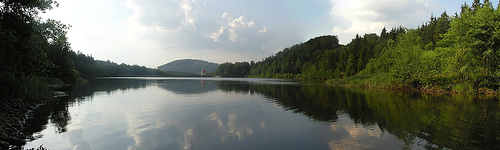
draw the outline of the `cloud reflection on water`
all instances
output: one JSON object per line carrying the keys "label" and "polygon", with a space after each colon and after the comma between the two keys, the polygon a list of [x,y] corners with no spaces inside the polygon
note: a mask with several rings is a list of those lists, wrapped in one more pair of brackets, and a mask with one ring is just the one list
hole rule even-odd
{"label": "cloud reflection on water", "polygon": [[[424,131],[428,129],[414,124],[422,124],[420,115],[434,117],[432,112],[438,105],[453,106],[459,105],[443,100],[439,101],[424,99],[401,100],[400,96],[378,91],[348,89],[341,87],[281,83],[282,80],[265,81],[258,79],[243,79],[234,81],[227,79],[201,79],[197,78],[187,79],[160,79],[139,79],[119,81],[105,81],[80,91],[80,95],[67,105],[70,116],[58,115],[64,119],[53,119],[62,123],[50,123],[60,127],[54,128],[49,126],[47,130],[67,129],[67,131],[48,135],[46,130],[39,134],[45,136],[31,144],[36,146],[40,143],[66,143],[68,148],[99,149],[113,148],[136,149],[258,149],[265,147],[271,149],[379,149],[423,148],[434,144],[419,139],[442,135]],[[449,133],[433,126],[426,126],[442,133]],[[456,109],[439,111],[459,113]],[[470,105],[471,110],[482,110]],[[70,140],[59,142],[57,138]],[[421,138],[420,132],[428,133]],[[420,109],[411,109],[416,106]]]}
{"label": "cloud reflection on water", "polygon": [[[343,135],[341,139],[336,140],[332,140],[328,142],[331,150],[338,149],[378,149],[382,148],[384,149],[388,147],[388,145],[383,145],[384,141],[384,132],[376,126],[371,126],[369,127],[361,125],[357,125],[345,115],[341,115],[339,118],[339,122],[346,122],[344,123],[334,123],[330,125],[330,129],[333,134],[338,134]],[[397,149],[399,147],[391,147]]]}
{"label": "cloud reflection on water", "polygon": [[215,112],[209,115],[212,121],[216,121],[215,122],[223,132],[225,132],[221,138],[221,142],[223,143],[229,138],[232,136],[236,136],[240,142],[244,140],[246,135],[250,135],[252,134],[254,130],[250,124],[241,124],[237,119],[238,117],[236,113],[232,113],[228,115],[227,116],[227,123],[223,123],[222,120],[217,113],[218,112]]}

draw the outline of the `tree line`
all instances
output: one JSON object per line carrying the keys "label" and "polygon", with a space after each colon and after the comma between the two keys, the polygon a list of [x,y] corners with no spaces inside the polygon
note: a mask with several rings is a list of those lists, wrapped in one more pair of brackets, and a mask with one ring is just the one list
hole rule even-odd
{"label": "tree line", "polygon": [[[378,34],[366,34],[361,36],[357,35],[348,45],[340,45],[336,36],[322,36],[311,39],[304,43],[297,44],[255,63],[249,65],[235,65],[239,64],[250,64],[246,62],[228,63],[219,66],[216,74],[224,76],[256,77],[261,78],[321,79],[362,79],[356,84],[374,86],[390,86],[414,88],[433,88],[472,92],[480,89],[493,90],[498,90],[500,81],[500,11],[487,0],[481,1],[475,0],[472,5],[463,4],[460,11],[451,16],[444,12],[439,17],[431,16],[429,21],[424,23],[416,29],[411,29],[400,27],[393,28],[389,31],[385,28]],[[234,72],[230,76],[228,72]]]}
{"label": "tree line", "polygon": [[222,76],[229,76],[267,78],[311,79],[329,79],[353,76],[362,71],[371,58],[378,56],[388,45],[382,44],[389,40],[395,41],[397,36],[406,32],[405,28],[397,27],[389,31],[384,28],[380,37],[376,34],[366,34],[362,36],[357,35],[348,45],[340,45],[337,36],[329,35],[317,37],[309,40],[307,42],[294,45],[283,50],[258,62],[243,62],[227,63],[221,64],[215,74]]}
{"label": "tree line", "polygon": [[144,66],[123,64],[125,63],[118,64],[114,62],[109,61],[95,60],[92,56],[86,55],[80,52],[69,51],[71,52],[68,55],[68,56],[75,66],[75,68],[79,73],[82,78],[89,79],[95,77],[109,77],[114,76],[112,77],[121,76],[163,76],[168,75],[161,70],[148,68]]}

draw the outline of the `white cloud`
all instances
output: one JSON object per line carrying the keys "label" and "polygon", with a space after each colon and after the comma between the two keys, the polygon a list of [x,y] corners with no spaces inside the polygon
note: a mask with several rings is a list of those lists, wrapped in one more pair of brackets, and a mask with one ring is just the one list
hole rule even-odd
{"label": "white cloud", "polygon": [[271,53],[275,54],[279,52],[284,50],[284,48],[285,47],[281,46],[280,47],[276,49]]}
{"label": "white cloud", "polygon": [[259,33],[266,33],[267,31],[267,27],[264,26],[260,31],[259,29]]}
{"label": "white cloud", "polygon": [[211,35],[213,36],[209,36],[216,42],[220,41],[219,40],[219,38],[223,33],[224,35],[224,31],[225,31],[227,27],[226,26],[222,26],[222,28],[221,26],[218,32],[215,32]]}
{"label": "white cloud", "polygon": [[342,43],[347,43],[353,38],[355,34],[374,33],[379,33],[384,26],[390,29],[390,28],[402,25],[401,26],[412,28],[416,27],[424,22],[429,18],[437,4],[434,0],[381,0],[377,1],[369,0],[331,0],[332,7],[330,13],[336,25],[332,29],[333,34],[338,34]]}
{"label": "white cloud", "polygon": [[182,0],[180,3],[180,10],[179,10],[184,16],[184,18],[182,22],[183,25],[191,27],[195,30],[196,30],[195,23],[198,19],[198,12],[195,7],[196,2],[194,1],[196,0]]}
{"label": "white cloud", "polygon": [[[267,38],[264,36],[267,32],[267,27],[263,26],[256,25],[255,21],[247,19],[245,15],[242,15],[238,17],[233,19],[233,15],[229,13],[223,13],[222,18],[228,21],[227,25],[221,26],[218,31],[213,33],[211,37],[215,42],[224,43],[247,42],[251,40]],[[257,44],[262,44],[261,42]]]}
{"label": "white cloud", "polygon": [[134,12],[133,16],[129,17],[129,21],[137,23],[142,26],[150,28],[154,31],[160,31],[160,33],[171,32],[178,32],[184,30],[196,30],[195,24],[198,19],[198,12],[196,8],[196,4],[194,0],[183,0],[179,1],[175,0],[167,1],[163,1],[159,2],[151,0],[142,1],[136,0],[127,0],[127,7],[132,9]]}
{"label": "white cloud", "polygon": [[[300,25],[288,23],[287,27],[282,27],[283,21],[288,19],[282,16],[278,19],[268,18],[268,13],[264,9],[254,12],[245,10],[257,10],[238,5],[241,2],[224,2],[200,0],[108,0],[104,1],[94,0],[77,1],[71,0],[57,0],[62,5],[48,12],[44,17],[59,20],[73,26],[68,31],[68,37],[73,49],[91,55],[96,59],[109,60],[120,63],[144,65],[148,67],[154,67],[176,59],[191,58],[197,58],[220,63],[227,61],[242,61],[259,60],[270,55],[272,51],[282,45],[286,46],[302,41],[299,29]],[[291,34],[288,29],[295,31]]]}
{"label": "white cloud", "polygon": [[270,55],[265,51],[261,50],[262,45],[269,40],[271,35],[267,27],[259,25],[253,20],[247,19],[246,15],[236,16],[230,13],[222,13],[222,17],[216,17],[209,15],[212,10],[206,8],[207,4],[192,0],[178,0],[155,2],[132,0],[127,0],[127,7],[133,11],[133,14],[127,19],[128,29],[128,36],[130,43],[137,43],[127,48],[133,47],[138,50],[148,49],[148,51],[155,51],[152,55],[164,54],[163,58],[155,57],[164,60],[157,65],[177,59],[188,58],[201,59],[218,62],[233,61],[247,61],[255,58],[260,59],[265,56]]}

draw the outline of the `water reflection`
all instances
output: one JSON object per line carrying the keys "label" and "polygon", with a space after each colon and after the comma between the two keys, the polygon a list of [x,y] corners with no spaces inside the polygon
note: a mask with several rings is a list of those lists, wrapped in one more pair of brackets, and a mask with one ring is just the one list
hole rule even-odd
{"label": "water reflection", "polygon": [[185,79],[183,80],[173,79],[171,80],[161,80],[157,81],[158,87],[172,92],[176,94],[188,94],[186,95],[194,94],[209,93],[207,92],[215,91],[218,89],[215,83],[216,82],[211,81],[199,80]]}
{"label": "water reflection", "polygon": [[154,80],[145,80],[121,78],[105,78],[103,79],[98,79],[92,80],[88,83],[78,87],[74,89],[70,89],[69,92],[70,96],[68,97],[74,97],[78,98],[90,96],[90,97],[98,95],[107,94],[111,94],[120,91],[134,90],[143,89],[154,84],[155,84]]}
{"label": "water reflection", "polygon": [[[454,149],[500,149],[500,127],[500,114],[498,99],[479,100],[472,97],[431,96],[415,94],[320,85],[288,84],[284,82],[269,82],[260,80],[194,79],[147,79],[101,79],[69,91],[70,96],[50,105],[44,106],[34,112],[34,116],[27,121],[28,125],[26,131],[27,135],[35,134],[43,145],[44,135],[42,131],[47,128],[47,124],[53,125],[56,134],[67,138],[72,148],[87,149],[256,149],[262,148],[273,149],[382,149],[420,148],[431,149],[449,148]],[[49,140],[45,140],[46,145],[50,144]]]}
{"label": "water reflection", "polygon": [[28,137],[28,139],[32,140],[43,137],[43,135],[35,134],[47,128],[46,126],[49,122],[55,126],[55,133],[62,133],[67,131],[66,126],[71,123],[71,117],[67,107],[74,105],[75,103],[79,103],[90,100],[95,96],[105,94],[109,95],[120,90],[124,91],[132,89],[137,89],[144,88],[149,85],[151,85],[151,82],[143,80],[115,79],[110,79],[106,80],[96,80],[92,81],[87,84],[80,86],[76,88],[72,88],[62,89],[68,93],[68,97],[62,97],[46,105],[43,105],[30,113],[30,117],[26,120],[24,132],[24,135],[33,135],[33,137]]}
{"label": "water reflection", "polygon": [[[474,97],[446,96],[432,96],[409,93],[402,93],[374,90],[338,87],[334,86],[296,85],[254,84],[243,85],[219,82],[219,89],[232,90],[242,93],[253,92],[263,94],[288,110],[303,114],[318,121],[327,122],[338,122],[338,114],[346,114],[357,125],[369,128],[377,127],[381,130],[368,130],[364,128],[343,127],[349,132],[350,138],[357,137],[357,133],[363,132],[373,136],[372,132],[388,132],[402,140],[406,146],[417,144],[426,148],[450,148],[455,149],[468,148],[487,148],[496,149],[500,148],[499,137],[500,113],[498,99],[479,100]],[[350,143],[345,140],[339,143]],[[353,142],[348,145],[358,145]]]}

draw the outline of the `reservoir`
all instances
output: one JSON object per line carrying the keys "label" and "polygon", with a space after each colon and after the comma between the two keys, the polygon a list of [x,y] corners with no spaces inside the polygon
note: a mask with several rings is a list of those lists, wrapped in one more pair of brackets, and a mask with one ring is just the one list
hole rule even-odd
{"label": "reservoir", "polygon": [[26,122],[25,134],[35,136],[32,140],[26,144],[24,148],[35,148],[41,145],[50,149],[92,149],[96,150],[115,149],[343,149],[500,149],[500,106],[497,98],[478,98],[474,96],[454,96],[446,95],[436,96],[375,89],[362,89],[312,82],[272,79],[228,78],[183,78],[132,77],[128,78],[100,78],[92,80],[87,84],[68,91],[68,96],[61,98],[53,104],[43,106],[33,111],[31,116]]}

